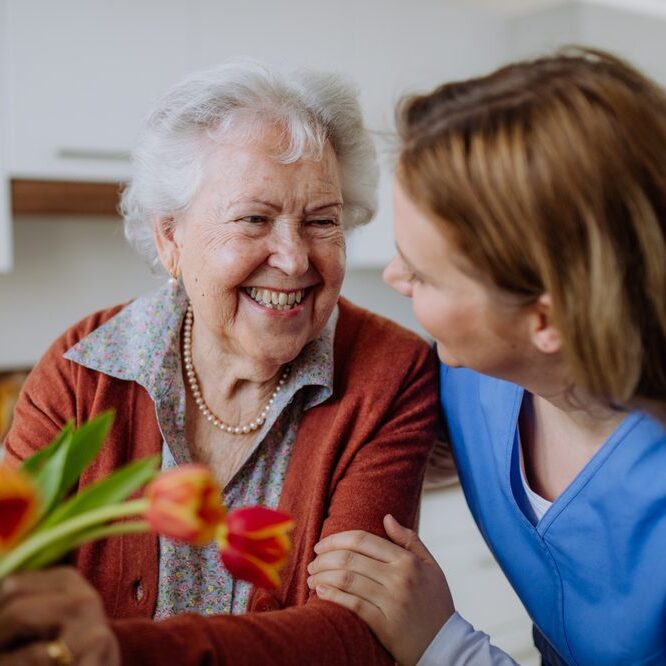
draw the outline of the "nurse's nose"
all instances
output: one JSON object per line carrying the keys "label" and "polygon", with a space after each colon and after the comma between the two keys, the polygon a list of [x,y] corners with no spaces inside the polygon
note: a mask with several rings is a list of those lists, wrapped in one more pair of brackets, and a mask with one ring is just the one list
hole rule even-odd
{"label": "nurse's nose", "polygon": [[383,271],[383,279],[385,283],[402,295],[410,298],[412,294],[412,285],[405,270],[403,262],[399,256],[395,255]]}

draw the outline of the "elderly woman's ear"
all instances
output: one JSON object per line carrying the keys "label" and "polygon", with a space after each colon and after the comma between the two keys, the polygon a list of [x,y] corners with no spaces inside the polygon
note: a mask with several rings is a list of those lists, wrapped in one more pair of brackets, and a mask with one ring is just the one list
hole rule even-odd
{"label": "elderly woman's ear", "polygon": [[180,247],[175,236],[175,221],[173,217],[162,217],[158,218],[153,218],[151,221],[155,245],[161,262],[166,271],[173,277],[177,277],[179,273],[180,255]]}

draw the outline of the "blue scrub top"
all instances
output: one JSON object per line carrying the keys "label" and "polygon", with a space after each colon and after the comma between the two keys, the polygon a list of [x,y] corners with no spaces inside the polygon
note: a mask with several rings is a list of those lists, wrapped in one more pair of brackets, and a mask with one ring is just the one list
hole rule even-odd
{"label": "blue scrub top", "polygon": [[524,390],[516,385],[465,369],[452,369],[442,365],[440,372],[440,395],[463,490],[479,530],[540,631],[566,663],[592,666],[666,664],[666,428],[654,419],[639,412],[628,414],[605,443],[537,523],[520,481],[518,446],[518,418]]}

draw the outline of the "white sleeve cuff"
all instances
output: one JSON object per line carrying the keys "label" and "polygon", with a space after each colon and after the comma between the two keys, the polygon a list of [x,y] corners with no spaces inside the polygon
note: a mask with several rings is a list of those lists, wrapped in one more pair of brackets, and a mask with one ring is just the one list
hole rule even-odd
{"label": "white sleeve cuff", "polygon": [[489,636],[481,631],[477,631],[461,616],[456,612],[444,624],[419,660],[416,666],[517,666],[516,662],[504,652],[491,644]]}

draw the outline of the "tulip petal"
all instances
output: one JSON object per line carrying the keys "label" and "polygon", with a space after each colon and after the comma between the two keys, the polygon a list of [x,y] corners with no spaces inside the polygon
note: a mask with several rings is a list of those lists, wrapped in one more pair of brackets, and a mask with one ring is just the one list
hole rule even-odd
{"label": "tulip petal", "polygon": [[28,500],[24,498],[5,498],[0,500],[0,543],[6,542],[17,533],[29,510],[30,504]]}
{"label": "tulip petal", "polygon": [[12,469],[5,465],[0,465],[0,552],[7,551],[23,537],[35,523],[39,514],[40,497],[31,477],[23,471]]}
{"label": "tulip petal", "polygon": [[204,529],[196,516],[186,507],[176,504],[163,502],[155,505],[151,505],[145,514],[145,518],[154,530],[173,539],[193,543],[203,543],[207,541],[206,536],[210,533],[212,537],[212,531],[208,532]]}
{"label": "tulip petal", "polygon": [[224,565],[230,574],[235,578],[247,581],[258,587],[269,589],[274,589],[278,587],[280,583],[279,572],[279,567],[274,566],[264,563],[260,559],[242,552],[228,545],[221,553],[221,558]]}
{"label": "tulip petal", "polygon": [[247,580],[258,586],[271,589],[279,586],[279,571],[284,565],[291,548],[291,542],[288,533],[293,527],[293,521],[288,514],[261,506],[240,508],[230,513],[224,523],[217,530],[216,539],[220,545],[222,559],[229,572],[235,577]]}
{"label": "tulip petal", "polygon": [[293,528],[293,520],[283,512],[260,506],[241,508],[230,513],[226,521],[226,541],[235,548],[270,563],[279,561],[285,558],[291,548],[291,541],[287,533]]}
{"label": "tulip petal", "polygon": [[[268,534],[272,534],[283,525],[287,529],[293,526],[293,521],[289,515],[281,511],[272,509],[262,506],[253,506],[236,510],[231,513],[227,520],[230,531],[238,533],[255,533],[258,538],[263,538]],[[263,530],[267,530],[266,535]]]}
{"label": "tulip petal", "polygon": [[291,548],[291,543],[289,538],[285,535],[279,535],[284,538],[272,537],[264,539],[256,539],[252,536],[229,533],[228,538],[228,544],[244,553],[260,558],[269,563],[276,562],[285,558]]}
{"label": "tulip petal", "polygon": [[168,537],[197,545],[201,545],[213,539],[216,530],[226,517],[226,510],[221,500],[221,492],[209,469],[203,465],[184,465],[160,474],[146,489],[145,495],[149,501],[149,507],[145,515],[146,519],[154,530]]}

